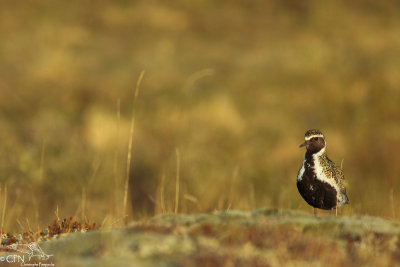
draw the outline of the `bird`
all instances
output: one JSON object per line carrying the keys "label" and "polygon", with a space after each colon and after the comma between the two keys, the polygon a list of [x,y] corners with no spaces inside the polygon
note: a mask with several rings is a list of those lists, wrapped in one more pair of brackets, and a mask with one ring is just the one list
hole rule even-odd
{"label": "bird", "polygon": [[331,210],[335,209],[337,217],[337,209],[342,206],[350,203],[346,191],[344,176],[342,169],[336,165],[333,161],[328,158],[326,151],[326,143],[324,134],[320,130],[312,129],[305,132],[305,142],[298,147],[306,147],[306,151],[302,165],[298,172],[296,185],[300,194],[307,203],[313,207],[315,217],[317,213],[316,209]]}

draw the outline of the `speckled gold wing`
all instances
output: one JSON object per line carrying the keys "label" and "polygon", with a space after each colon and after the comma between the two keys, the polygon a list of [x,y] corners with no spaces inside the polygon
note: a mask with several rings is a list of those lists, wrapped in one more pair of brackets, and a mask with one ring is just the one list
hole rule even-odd
{"label": "speckled gold wing", "polygon": [[330,166],[331,171],[332,173],[332,177],[333,177],[343,193],[346,193],[345,183],[345,179],[344,174],[341,168],[337,166],[334,162],[327,157],[326,156],[327,161]]}

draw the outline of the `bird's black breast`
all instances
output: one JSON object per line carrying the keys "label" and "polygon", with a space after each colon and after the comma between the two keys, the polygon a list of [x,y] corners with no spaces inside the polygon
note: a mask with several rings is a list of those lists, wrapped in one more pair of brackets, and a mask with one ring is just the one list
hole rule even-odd
{"label": "bird's black breast", "polygon": [[305,201],[310,205],[316,208],[322,209],[329,210],[336,207],[337,203],[337,192],[335,188],[329,184],[316,178],[313,167],[313,162],[308,160],[306,154],[305,170],[301,180],[297,180],[297,187],[299,192]]}

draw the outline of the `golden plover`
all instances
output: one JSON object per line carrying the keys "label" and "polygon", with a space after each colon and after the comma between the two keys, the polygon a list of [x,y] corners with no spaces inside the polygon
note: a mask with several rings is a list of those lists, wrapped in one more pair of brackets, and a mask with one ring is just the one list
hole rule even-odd
{"label": "golden plover", "polygon": [[305,134],[305,142],[299,146],[301,147],[306,146],[306,151],[303,163],[297,175],[297,187],[299,192],[305,201],[314,208],[314,214],[316,214],[316,208],[327,210],[335,209],[337,214],[337,208],[350,202],[346,194],[346,189],[344,183],[344,178],[343,171],[329,159],[326,153],[326,143],[325,138],[322,132],[314,129],[307,131]]}

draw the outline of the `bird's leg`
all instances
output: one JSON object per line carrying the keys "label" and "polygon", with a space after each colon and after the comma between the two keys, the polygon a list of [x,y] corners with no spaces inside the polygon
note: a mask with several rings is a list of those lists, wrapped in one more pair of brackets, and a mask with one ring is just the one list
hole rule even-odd
{"label": "bird's leg", "polygon": [[313,212],[315,217],[317,216],[317,209],[315,208],[313,208]]}

